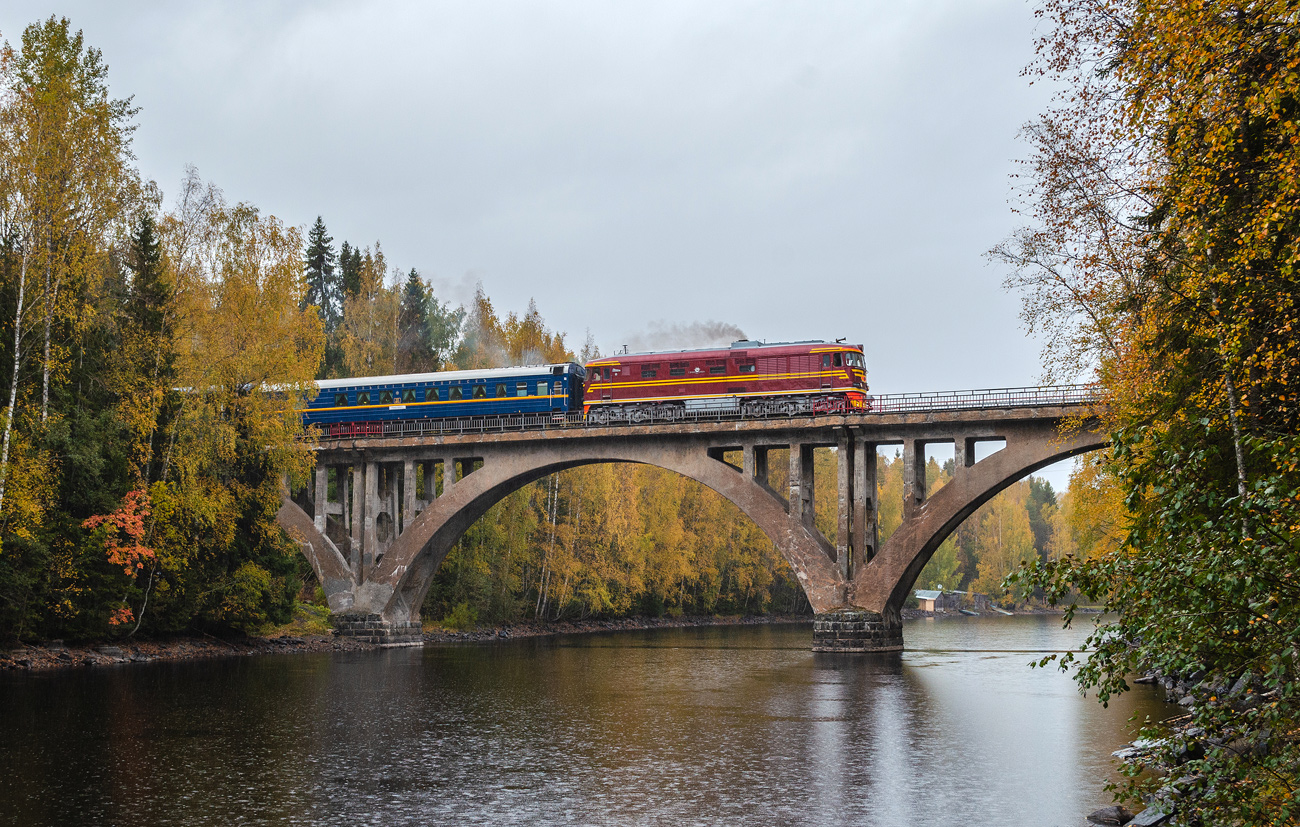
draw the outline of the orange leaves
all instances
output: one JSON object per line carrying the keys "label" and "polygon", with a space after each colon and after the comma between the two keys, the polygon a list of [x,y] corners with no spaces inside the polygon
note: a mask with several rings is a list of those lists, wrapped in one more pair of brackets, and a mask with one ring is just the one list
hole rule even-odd
{"label": "orange leaves", "polygon": [[[145,561],[152,561],[155,557],[155,551],[142,543],[145,533],[145,518],[151,515],[151,503],[149,493],[142,489],[134,489],[127,494],[121,507],[107,515],[97,515],[89,518],[82,523],[83,527],[93,531],[102,529],[105,533],[104,544],[109,562],[122,568],[125,574],[132,576],[144,568]],[[124,621],[116,619],[122,612],[126,612],[129,620],[130,609],[121,609],[110,622],[119,623]]]}

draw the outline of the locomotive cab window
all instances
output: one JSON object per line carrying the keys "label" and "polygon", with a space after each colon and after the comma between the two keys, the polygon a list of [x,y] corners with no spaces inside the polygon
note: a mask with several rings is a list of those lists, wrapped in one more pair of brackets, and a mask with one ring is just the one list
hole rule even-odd
{"label": "locomotive cab window", "polygon": [[842,354],[836,353],[833,360],[835,367],[843,367]]}
{"label": "locomotive cab window", "polygon": [[483,399],[487,397],[486,386],[480,384],[473,387],[472,395],[474,399]]}
{"label": "locomotive cab window", "polygon": [[334,398],[334,406],[339,407],[347,406],[349,401],[346,393],[337,393]]}
{"label": "locomotive cab window", "polygon": [[357,397],[358,405],[369,405],[370,403],[371,396],[369,392],[360,392]]}
{"label": "locomotive cab window", "polygon": [[826,368],[831,366],[831,354],[822,354],[822,367]]}

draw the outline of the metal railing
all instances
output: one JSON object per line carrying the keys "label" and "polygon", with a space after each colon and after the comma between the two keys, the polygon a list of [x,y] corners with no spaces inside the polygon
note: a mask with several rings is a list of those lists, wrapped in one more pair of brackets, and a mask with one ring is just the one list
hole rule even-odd
{"label": "metal railing", "polygon": [[[596,428],[641,425],[804,419],[813,419],[825,415],[806,411],[745,414],[732,410],[673,411],[670,415],[644,413],[633,418],[600,423],[581,413],[555,414],[524,414],[455,419],[420,419],[332,424],[320,426],[320,440],[331,440],[371,437],[412,437]],[[884,394],[868,396],[869,408],[836,414],[869,417],[873,415],[1080,405],[1094,404],[1101,399],[1096,385],[1063,385],[921,393]]]}

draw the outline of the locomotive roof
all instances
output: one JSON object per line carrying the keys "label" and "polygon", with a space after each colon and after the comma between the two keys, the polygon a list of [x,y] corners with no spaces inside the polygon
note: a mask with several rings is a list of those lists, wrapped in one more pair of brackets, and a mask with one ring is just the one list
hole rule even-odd
{"label": "locomotive roof", "polygon": [[407,384],[423,382],[466,381],[482,379],[510,378],[539,375],[543,373],[550,374],[553,368],[562,367],[568,369],[583,367],[573,362],[564,363],[471,370],[464,370],[435,372],[320,380],[315,383],[322,390],[368,385]]}
{"label": "locomotive roof", "polygon": [[722,352],[732,350],[753,350],[771,348],[793,347],[804,345],[824,345],[830,347],[841,347],[862,350],[862,345],[842,342],[828,342],[824,340],[804,340],[788,342],[762,342],[750,340],[737,340],[727,347],[718,346],[701,348],[653,351],[642,351],[627,353],[616,353],[589,360],[593,363],[633,356],[665,356],[677,354],[693,354]]}

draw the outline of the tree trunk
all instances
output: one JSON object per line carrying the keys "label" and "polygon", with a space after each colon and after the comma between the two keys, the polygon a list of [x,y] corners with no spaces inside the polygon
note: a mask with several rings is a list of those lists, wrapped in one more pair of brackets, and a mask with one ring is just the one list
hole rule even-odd
{"label": "tree trunk", "polygon": [[25,288],[28,256],[25,248],[20,265],[20,279],[14,327],[13,359],[11,384],[0,453],[0,514],[3,514],[3,503],[8,477],[12,430],[16,409],[16,398],[21,366],[21,340],[24,317]]}

